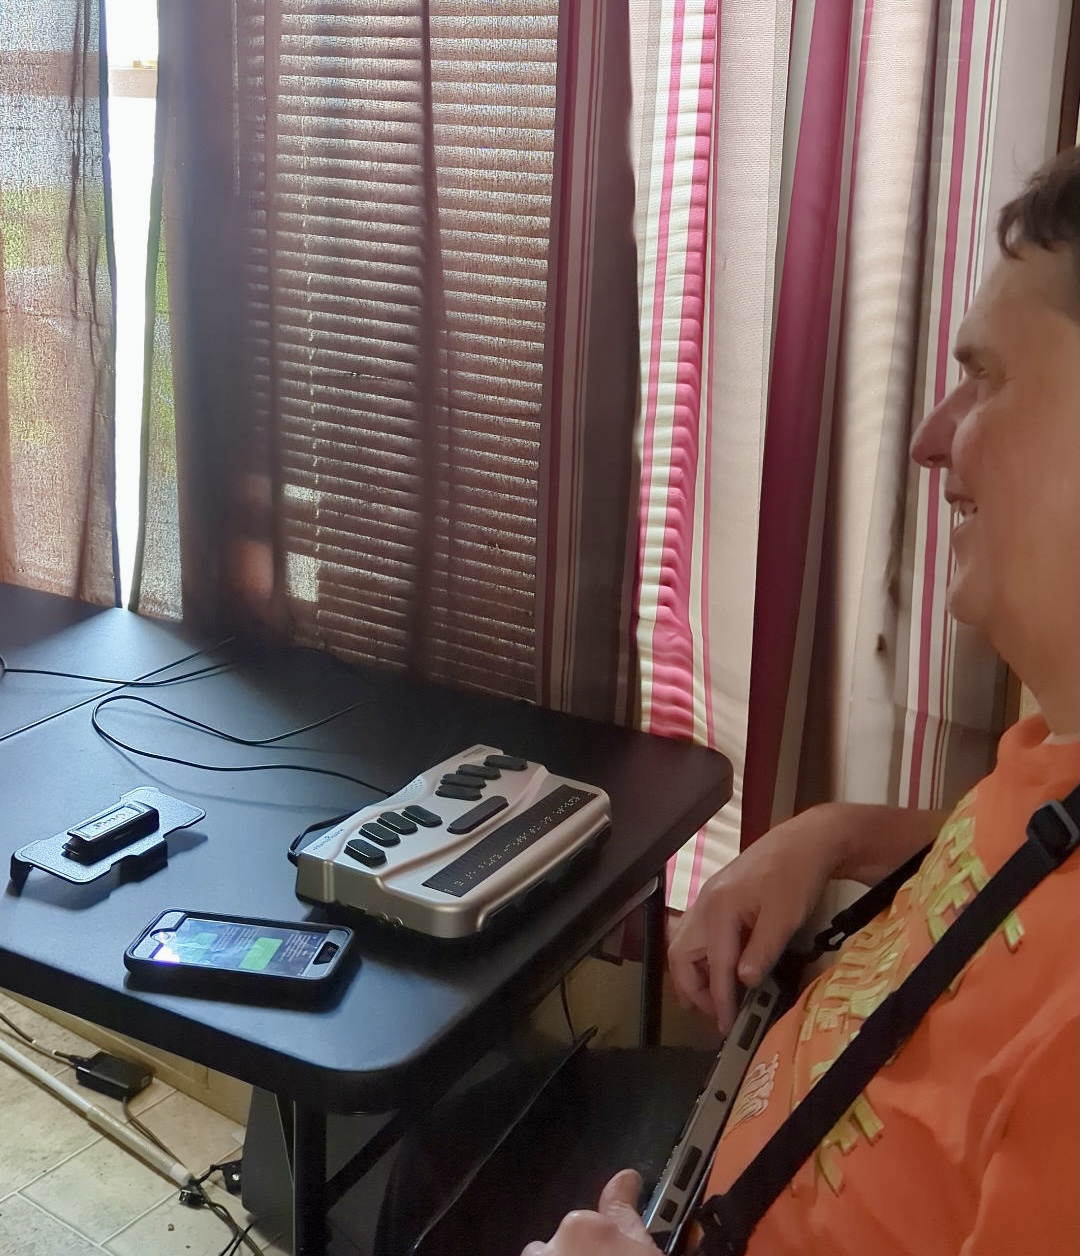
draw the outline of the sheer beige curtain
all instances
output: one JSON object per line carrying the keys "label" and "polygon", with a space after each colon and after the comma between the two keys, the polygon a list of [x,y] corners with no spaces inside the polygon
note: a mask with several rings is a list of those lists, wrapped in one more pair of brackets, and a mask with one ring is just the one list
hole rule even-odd
{"label": "sheer beige curtain", "polygon": [[49,5],[7,0],[0,7],[0,444],[0,579],[105,604],[115,602],[112,488],[112,303],[105,237],[105,188],[100,99],[99,17],[97,0],[53,0]]}
{"label": "sheer beige curtain", "polygon": [[148,507],[139,599],[143,610],[265,627],[355,658],[611,717],[626,699],[627,536],[632,494],[636,340],[631,178],[625,128],[629,108],[628,37],[623,6],[546,0],[412,0],[317,6],[300,0],[166,0],[161,6],[159,90],[167,297],[160,301],[150,428]]}

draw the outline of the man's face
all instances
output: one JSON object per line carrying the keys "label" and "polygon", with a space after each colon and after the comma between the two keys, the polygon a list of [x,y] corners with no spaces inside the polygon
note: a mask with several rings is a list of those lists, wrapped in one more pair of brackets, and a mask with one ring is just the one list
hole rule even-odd
{"label": "man's face", "polygon": [[979,627],[1025,680],[1025,668],[1043,666],[1046,649],[1075,648],[1080,632],[1080,324],[1069,310],[1072,269],[1067,253],[1024,246],[1018,259],[1000,258],[978,292],[958,333],[955,352],[964,369],[962,382],[921,422],[912,440],[912,456],[920,464],[944,469],[944,492],[954,511],[953,545],[955,568],[948,590],[948,606],[956,618]]}

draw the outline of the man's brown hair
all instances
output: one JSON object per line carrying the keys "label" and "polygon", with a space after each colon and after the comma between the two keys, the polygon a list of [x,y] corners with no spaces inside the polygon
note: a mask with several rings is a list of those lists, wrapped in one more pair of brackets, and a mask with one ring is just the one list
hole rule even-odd
{"label": "man's brown hair", "polygon": [[1022,192],[1001,209],[997,225],[998,240],[1003,254],[1016,258],[1020,247],[1027,245],[1052,250],[1058,248],[1067,249],[1072,261],[1069,307],[1080,318],[1080,147],[1075,146],[1059,153],[1032,176]]}

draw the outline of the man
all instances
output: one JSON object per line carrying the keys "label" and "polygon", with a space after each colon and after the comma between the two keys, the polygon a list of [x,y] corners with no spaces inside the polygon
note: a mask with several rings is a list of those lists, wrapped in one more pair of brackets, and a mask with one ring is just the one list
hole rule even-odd
{"label": "man", "polygon": [[[998,229],[1002,252],[964,318],[954,350],[963,368],[962,382],[918,425],[910,451],[919,465],[940,468],[955,520],[949,607],[955,618],[980,628],[1033,694],[1041,711],[1003,736],[996,769],[946,817],[939,813],[839,804],[816,807],[775,828],[707,883],[675,932],[668,954],[676,992],[727,1029],[734,1018],[736,982],[753,986],[771,967],[832,876],[874,883],[937,835],[933,850],[889,910],[841,950],[836,967],[816,980],[766,1037],[754,1060],[754,1094],[741,1096],[716,1154],[707,1195],[725,1190],[850,1039],[878,1001],[899,984],[977,888],[1023,841],[1027,818],[1044,801],[1067,794],[1080,776],[1080,152],[1074,148],[1046,166],[1002,213]],[[750,1242],[749,1256],[823,1253],[991,1256],[1075,1254],[1080,1244],[1080,954],[1080,857],[1075,853],[1036,889],[974,959],[766,1213]],[[607,1183],[596,1211],[570,1212],[549,1241],[529,1243],[522,1256],[639,1256],[657,1252],[638,1218],[640,1178],[627,1170]]]}

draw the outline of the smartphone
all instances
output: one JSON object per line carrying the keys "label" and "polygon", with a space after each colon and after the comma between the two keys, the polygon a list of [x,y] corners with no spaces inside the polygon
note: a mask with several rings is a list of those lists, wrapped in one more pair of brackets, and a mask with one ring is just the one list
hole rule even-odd
{"label": "smartphone", "polygon": [[167,909],[146,926],[124,952],[124,964],[138,983],[166,991],[229,996],[285,1004],[322,998],[334,988],[344,969],[354,936],[348,927],[218,915]]}

